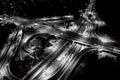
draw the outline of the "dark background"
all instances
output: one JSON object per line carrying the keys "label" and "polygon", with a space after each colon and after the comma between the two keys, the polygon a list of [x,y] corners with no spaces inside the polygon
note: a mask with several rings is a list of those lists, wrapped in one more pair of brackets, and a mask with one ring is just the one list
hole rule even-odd
{"label": "dark background", "polygon": [[110,35],[115,39],[119,41],[120,41],[120,37],[119,34],[120,36],[120,31],[118,30],[120,30],[119,26],[120,28],[119,23],[119,16],[120,18],[119,11],[119,6],[120,8],[119,4],[120,6],[119,1],[115,0],[116,1],[112,0],[96,0],[96,5],[95,9],[98,13],[100,18],[106,22],[107,24],[107,26],[103,27],[104,28],[100,30],[104,33],[106,33]]}
{"label": "dark background", "polygon": [[18,1],[14,0],[0,0],[1,4],[0,2],[0,10],[1,8],[0,14],[7,14],[11,16],[15,15],[18,16],[30,18],[37,18],[51,16],[51,17],[56,16],[61,16],[71,14],[73,14],[80,9],[83,9],[88,1],[89,0],[16,0]]}

